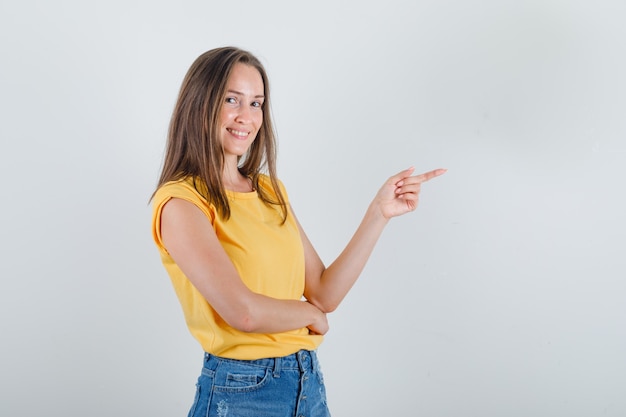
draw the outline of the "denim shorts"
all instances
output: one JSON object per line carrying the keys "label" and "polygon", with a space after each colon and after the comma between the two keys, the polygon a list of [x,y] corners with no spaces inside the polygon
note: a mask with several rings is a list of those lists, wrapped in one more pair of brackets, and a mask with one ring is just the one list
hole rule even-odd
{"label": "denim shorts", "polygon": [[295,417],[330,417],[323,379],[316,353],[312,351],[303,350],[285,357],[252,360],[237,360],[224,358],[205,353],[203,369],[196,385],[195,399],[188,416],[193,417]]}

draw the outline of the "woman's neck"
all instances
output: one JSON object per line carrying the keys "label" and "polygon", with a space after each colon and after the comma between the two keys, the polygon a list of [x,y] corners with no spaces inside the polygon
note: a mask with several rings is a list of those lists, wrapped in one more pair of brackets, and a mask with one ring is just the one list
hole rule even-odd
{"label": "woman's neck", "polygon": [[241,174],[238,167],[229,169],[225,165],[222,177],[223,184],[225,189],[236,192],[250,192],[255,191],[251,179]]}

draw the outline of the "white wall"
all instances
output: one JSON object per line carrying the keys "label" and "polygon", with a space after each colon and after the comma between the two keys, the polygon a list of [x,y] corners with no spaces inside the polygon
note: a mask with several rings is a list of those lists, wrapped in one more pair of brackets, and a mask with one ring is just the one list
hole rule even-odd
{"label": "white wall", "polygon": [[148,200],[158,175],[169,117],[183,75],[197,55],[213,47],[232,44],[254,51],[269,68],[280,144],[280,172],[303,225],[324,259],[330,262],[348,240],[368,202],[384,179],[411,164],[423,171],[445,166],[450,172],[424,186],[419,211],[391,222],[359,283],[331,319],[331,331],[320,350],[334,416],[424,415],[431,416],[622,416],[626,414],[626,232],[624,182],[626,175],[626,4],[622,0],[576,1],[502,1],[494,0],[319,2],[106,1],[0,2],[0,166],[3,182],[0,242],[2,254],[0,305],[0,415],[7,416],[164,416],[187,415],[201,361],[201,351],[186,330],[179,307],[150,237]]}

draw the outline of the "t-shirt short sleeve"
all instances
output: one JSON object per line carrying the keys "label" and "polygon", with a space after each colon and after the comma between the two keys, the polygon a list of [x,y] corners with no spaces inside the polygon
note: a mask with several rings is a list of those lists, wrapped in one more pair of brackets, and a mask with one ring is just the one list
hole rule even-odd
{"label": "t-shirt short sleeve", "polygon": [[179,198],[190,202],[200,209],[207,217],[213,225],[216,214],[215,206],[208,203],[206,199],[198,192],[190,181],[182,181],[178,181],[166,183],[157,190],[152,201],[153,206],[152,225],[152,232],[153,238],[158,248],[162,251],[167,252],[162,242],[161,229],[161,220],[162,210],[166,203],[173,198]]}

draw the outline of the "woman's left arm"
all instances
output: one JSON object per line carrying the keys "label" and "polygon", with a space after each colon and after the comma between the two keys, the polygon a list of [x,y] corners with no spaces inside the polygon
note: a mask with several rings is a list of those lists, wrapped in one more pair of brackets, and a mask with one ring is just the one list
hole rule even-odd
{"label": "woman's left arm", "polygon": [[446,169],[438,169],[419,175],[411,176],[415,168],[409,168],[389,178],[378,192],[376,196],[370,204],[358,228],[345,248],[333,263],[326,268],[299,223],[298,224],[304,248],[305,256],[306,279],[304,296],[311,303],[326,313],[334,311],[357,280],[371,254],[373,249],[389,219],[411,212],[417,208],[421,184],[446,172]]}

